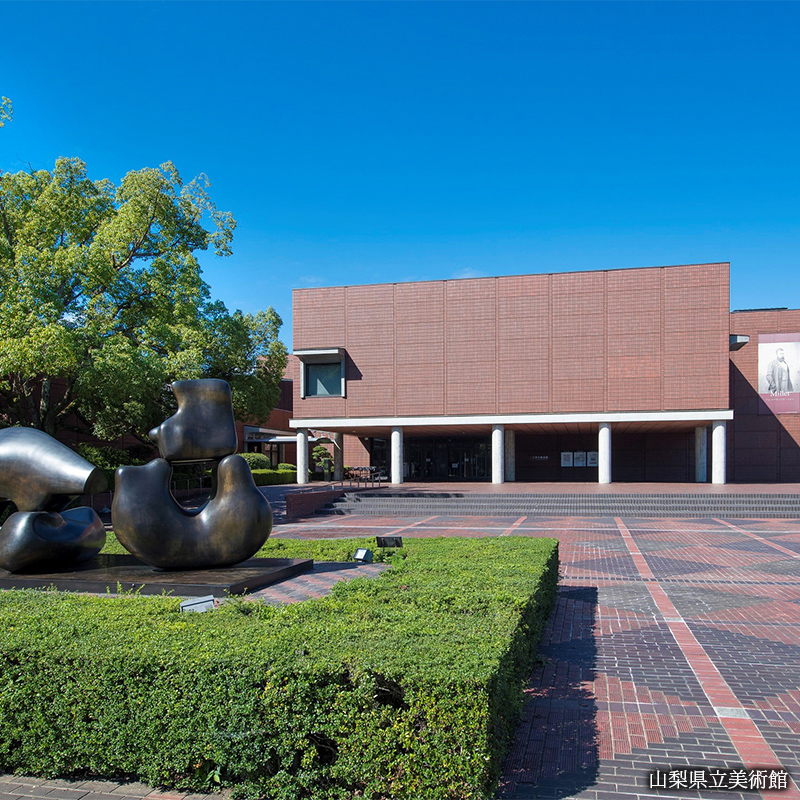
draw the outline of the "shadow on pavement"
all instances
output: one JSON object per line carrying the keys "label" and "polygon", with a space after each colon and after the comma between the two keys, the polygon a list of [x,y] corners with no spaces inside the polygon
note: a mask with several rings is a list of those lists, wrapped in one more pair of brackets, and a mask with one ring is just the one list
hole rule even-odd
{"label": "shadow on pavement", "polygon": [[545,663],[536,669],[525,692],[527,698],[512,749],[507,759],[498,796],[507,800],[526,800],[530,798],[563,798],[572,796],[594,785],[598,774],[598,754],[597,707],[591,688],[596,668],[597,650],[594,631],[598,600],[597,588],[589,586],[561,586],[558,591],[556,603],[539,651]]}

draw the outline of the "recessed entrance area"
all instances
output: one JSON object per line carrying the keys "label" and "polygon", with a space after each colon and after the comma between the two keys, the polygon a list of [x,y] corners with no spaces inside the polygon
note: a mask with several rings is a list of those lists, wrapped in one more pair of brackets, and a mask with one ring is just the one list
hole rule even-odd
{"label": "recessed entrance area", "polygon": [[[480,436],[422,437],[408,437],[405,441],[404,465],[405,479],[412,481],[427,480],[491,480],[491,447],[490,436]],[[388,451],[386,440],[374,439],[372,450],[372,465],[386,469],[388,465]]]}
{"label": "recessed entrance area", "polygon": [[[694,434],[686,431],[652,432],[643,433],[618,433],[612,437],[612,457],[614,480],[625,482],[690,482],[695,473]],[[597,457],[597,434],[528,435],[519,433],[516,438],[516,480],[523,482],[596,482],[598,478]]]}

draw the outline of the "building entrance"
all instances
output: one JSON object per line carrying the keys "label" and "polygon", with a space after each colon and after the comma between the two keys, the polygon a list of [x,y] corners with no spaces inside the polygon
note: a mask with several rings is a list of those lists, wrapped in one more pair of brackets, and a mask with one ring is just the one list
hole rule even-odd
{"label": "building entrance", "polygon": [[489,436],[462,436],[458,437],[408,437],[405,442],[405,460],[404,469],[406,480],[489,480],[491,472],[491,445]]}

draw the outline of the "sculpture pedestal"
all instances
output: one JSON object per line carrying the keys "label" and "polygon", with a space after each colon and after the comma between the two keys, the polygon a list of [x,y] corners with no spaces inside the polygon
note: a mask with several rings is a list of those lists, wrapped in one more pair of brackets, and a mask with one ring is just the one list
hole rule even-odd
{"label": "sculpture pedestal", "polygon": [[313,559],[253,558],[230,567],[196,570],[161,571],[144,564],[131,555],[102,555],[66,571],[42,573],[14,574],[0,569],[0,589],[54,588],[68,591],[97,593],[135,591],[145,595],[160,595],[165,593],[188,597],[211,595],[218,597],[248,593],[313,569]]}

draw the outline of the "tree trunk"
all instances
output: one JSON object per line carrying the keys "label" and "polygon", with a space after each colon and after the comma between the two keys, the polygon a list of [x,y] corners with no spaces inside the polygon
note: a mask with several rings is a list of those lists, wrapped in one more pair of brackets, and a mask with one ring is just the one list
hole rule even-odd
{"label": "tree trunk", "polygon": [[[50,405],[50,401],[51,383],[49,378],[46,377],[42,379],[41,386],[41,391],[39,407],[39,419],[41,423],[40,427],[45,430],[47,426],[48,413]],[[45,431],[49,433],[51,431]]]}

